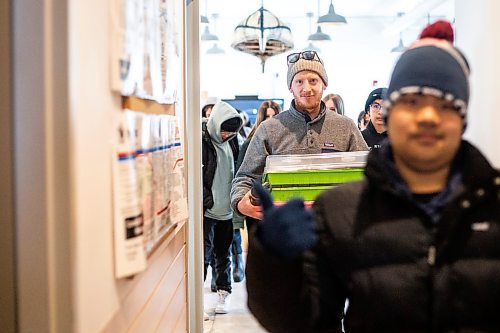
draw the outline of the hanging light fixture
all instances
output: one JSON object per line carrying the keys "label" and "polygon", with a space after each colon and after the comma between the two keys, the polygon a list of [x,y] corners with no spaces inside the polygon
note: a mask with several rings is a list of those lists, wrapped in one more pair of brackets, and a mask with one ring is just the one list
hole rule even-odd
{"label": "hanging light fixture", "polygon": [[[317,47],[310,41],[309,40],[309,44],[303,49],[303,51],[307,51],[307,50],[319,52],[322,51]],[[308,17],[309,23],[309,35],[311,35],[312,31],[312,18],[314,14],[311,12],[307,12],[306,15]]]}
{"label": "hanging light fixture", "polygon": [[206,26],[204,32],[200,37],[202,41],[218,41],[219,39],[215,33],[215,29],[216,19],[218,18],[218,14],[214,13],[213,12],[212,16],[214,27],[214,34],[210,33],[209,28],[210,27]]}
{"label": "hanging light fixture", "polygon": [[309,41],[327,41],[331,40],[331,37],[327,34],[322,32],[321,28],[318,24],[317,30],[315,33],[311,34],[308,38]]}
{"label": "hanging light fixture", "polygon": [[200,18],[200,22],[203,23],[208,24],[209,22],[207,12],[208,8],[207,10],[207,0],[205,0],[205,15],[201,15]]}
{"label": "hanging light fixture", "polygon": [[292,38],[291,29],[282,22],[272,13],[265,9],[262,2],[261,8],[251,14],[237,25],[234,30],[233,42],[231,46],[235,49],[239,51],[251,54],[261,59],[262,68],[262,72],[264,72],[265,61],[270,57],[287,51],[293,48],[294,44]]}
{"label": "hanging light fixture", "polygon": [[399,44],[395,47],[391,49],[391,52],[403,52],[408,49],[406,48],[408,47],[404,46],[402,39],[402,33],[400,32]]}
{"label": "hanging light fixture", "polygon": [[[399,42],[397,46],[392,48],[391,51],[392,53],[399,52],[403,52],[408,49],[406,48],[408,47],[404,46],[402,38],[402,31],[400,31],[399,36]],[[399,12],[397,15],[398,18],[401,18],[404,14],[403,12]]]}
{"label": "hanging light fixture", "polygon": [[313,42],[309,42],[309,44],[301,51],[314,51],[318,53],[321,52],[321,49],[317,47],[313,44],[311,43]]}
{"label": "hanging light fixture", "polygon": [[332,0],[330,0],[329,10],[327,14],[319,17],[317,23],[320,24],[337,25],[346,24],[347,22],[344,16],[340,15],[335,12]]}
{"label": "hanging light fixture", "polygon": [[217,36],[214,34],[210,33],[209,28],[210,27],[206,26],[204,32],[200,37],[202,41],[217,41],[219,40]]}
{"label": "hanging light fixture", "polygon": [[[315,33],[309,35],[308,40],[311,41],[319,41],[319,42],[323,41],[327,41],[331,40],[330,36],[327,34],[322,32],[320,25],[318,23],[317,30]],[[318,0],[318,17],[319,19],[320,7],[320,0]]]}
{"label": "hanging light fixture", "polygon": [[224,49],[220,48],[217,43],[214,43],[213,46],[206,51],[206,54],[210,54],[214,55],[219,54],[223,54],[225,53]]}

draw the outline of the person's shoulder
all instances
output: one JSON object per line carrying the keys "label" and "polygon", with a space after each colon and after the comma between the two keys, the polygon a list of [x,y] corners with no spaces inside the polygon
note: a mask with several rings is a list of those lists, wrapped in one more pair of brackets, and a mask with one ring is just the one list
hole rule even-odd
{"label": "person's shoulder", "polygon": [[287,122],[290,117],[290,116],[289,112],[285,111],[284,111],[275,116],[268,119],[260,123],[260,124],[257,129],[257,132],[261,127],[267,131],[271,131],[275,130],[282,125],[282,124]]}
{"label": "person's shoulder", "polygon": [[285,118],[290,117],[291,113],[290,110],[285,110],[267,120],[267,121],[271,120],[275,119],[273,120],[281,119]]}
{"label": "person's shoulder", "polygon": [[331,122],[338,125],[350,127],[355,126],[355,124],[353,120],[347,116],[338,114],[338,113],[332,111],[328,111],[327,113],[326,111],[325,117],[326,121]]}

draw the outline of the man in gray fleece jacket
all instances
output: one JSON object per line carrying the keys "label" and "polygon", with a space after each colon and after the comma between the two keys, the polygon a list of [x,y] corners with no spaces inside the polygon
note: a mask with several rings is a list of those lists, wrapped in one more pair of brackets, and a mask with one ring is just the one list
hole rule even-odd
{"label": "man in gray fleece jacket", "polygon": [[250,143],[243,162],[233,180],[231,192],[231,204],[234,210],[246,216],[261,219],[262,215],[261,206],[252,204],[251,188],[254,180],[261,181],[267,155],[308,154],[328,152],[339,152],[368,150],[366,143],[353,121],[349,118],[328,110],[321,100],[324,91],[328,84],[328,78],[322,61],[315,51],[304,51],[290,54],[287,59],[288,64],[287,83],[294,98],[291,103],[290,109],[262,123],[257,129]]}

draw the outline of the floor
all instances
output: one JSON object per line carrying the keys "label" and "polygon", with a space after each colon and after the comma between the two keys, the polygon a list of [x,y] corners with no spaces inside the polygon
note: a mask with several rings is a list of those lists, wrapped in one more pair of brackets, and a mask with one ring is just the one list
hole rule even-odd
{"label": "floor", "polygon": [[214,314],[214,308],[217,301],[217,293],[212,293],[210,289],[210,280],[211,274],[210,267],[204,286],[204,299],[205,311],[210,315],[210,320],[204,322],[204,333],[232,333],[236,332],[241,333],[256,333],[267,332],[258,323],[250,313],[246,305],[247,303],[247,298],[245,280],[239,283],[232,283],[232,292],[228,299],[228,314]]}

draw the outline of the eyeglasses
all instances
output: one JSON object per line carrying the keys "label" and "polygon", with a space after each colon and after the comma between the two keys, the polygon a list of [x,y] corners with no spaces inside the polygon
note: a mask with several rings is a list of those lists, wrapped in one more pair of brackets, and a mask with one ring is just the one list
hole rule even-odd
{"label": "eyeglasses", "polygon": [[304,52],[293,53],[287,56],[287,63],[290,64],[297,62],[300,58],[302,58],[306,60],[313,60],[318,61],[323,64],[323,63],[316,52],[317,51],[302,51]]}
{"label": "eyeglasses", "polygon": [[377,103],[374,103],[370,105],[370,109],[371,108],[375,110],[380,111],[382,109],[382,105],[381,105]]}

